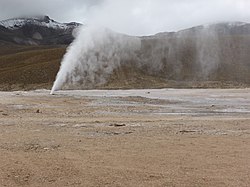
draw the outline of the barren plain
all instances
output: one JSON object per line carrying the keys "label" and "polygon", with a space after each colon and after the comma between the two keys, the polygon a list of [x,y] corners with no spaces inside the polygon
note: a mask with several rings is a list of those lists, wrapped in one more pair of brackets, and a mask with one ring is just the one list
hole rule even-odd
{"label": "barren plain", "polygon": [[50,95],[48,90],[5,92],[0,92],[0,186],[30,186],[34,187],[85,186],[188,186],[250,186],[250,89],[156,89],[154,90],[117,90],[59,91],[54,95]]}

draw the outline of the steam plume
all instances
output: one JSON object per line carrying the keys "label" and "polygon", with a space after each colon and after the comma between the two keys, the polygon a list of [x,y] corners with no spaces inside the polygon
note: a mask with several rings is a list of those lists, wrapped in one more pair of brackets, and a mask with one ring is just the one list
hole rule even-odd
{"label": "steam plume", "polygon": [[141,48],[141,42],[139,38],[116,33],[106,28],[100,27],[90,26],[90,27],[82,29],[76,39],[69,48],[62,61],[60,69],[58,73],[52,89],[51,94],[55,91],[62,88],[62,87],[66,88],[74,86],[78,88],[84,87],[90,88],[97,85],[103,84],[107,81],[107,77],[113,72],[113,70],[122,64],[126,63],[134,58],[135,58],[135,52]]}
{"label": "steam plume", "polygon": [[[233,80],[231,76],[220,76],[224,71],[222,67],[226,68],[228,73],[230,69],[234,70],[234,64],[239,63],[247,73],[246,63],[248,58],[235,51],[235,46],[239,44],[235,43],[236,39],[240,36],[249,31],[241,28],[248,28],[249,24],[239,23],[222,23],[218,24],[201,26],[184,30],[174,33],[162,33],[151,36],[143,37],[135,37],[117,33],[102,27],[94,27],[82,28],[76,39],[68,49],[68,51],[64,57],[58,75],[51,91],[51,95],[56,90],[68,88],[79,89],[94,88],[104,85],[109,79],[115,70],[127,71],[122,67],[128,67],[128,70],[138,69],[142,76],[147,75],[174,81],[201,81],[218,80],[222,79]],[[239,51],[248,45],[247,39],[244,45],[240,39],[240,46]],[[248,81],[242,73],[241,77]],[[229,56],[224,54],[231,54]]]}

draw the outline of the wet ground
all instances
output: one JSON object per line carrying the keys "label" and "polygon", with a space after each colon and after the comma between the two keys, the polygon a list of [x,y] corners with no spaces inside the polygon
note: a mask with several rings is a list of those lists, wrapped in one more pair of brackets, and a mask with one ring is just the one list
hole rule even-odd
{"label": "wet ground", "polygon": [[[157,111],[144,111],[153,114],[168,114],[173,115],[177,114],[184,115],[236,115],[250,115],[250,90],[248,89],[243,90],[225,89],[226,90],[218,89],[199,89],[201,90],[193,89],[157,89],[153,90],[107,90],[109,91],[101,90],[79,91],[70,92],[72,91],[61,91],[56,94],[75,97],[92,97],[96,99],[96,105],[100,105],[102,103],[105,105],[142,105],[153,106],[157,107]],[[98,101],[101,97],[101,103],[98,103]]]}

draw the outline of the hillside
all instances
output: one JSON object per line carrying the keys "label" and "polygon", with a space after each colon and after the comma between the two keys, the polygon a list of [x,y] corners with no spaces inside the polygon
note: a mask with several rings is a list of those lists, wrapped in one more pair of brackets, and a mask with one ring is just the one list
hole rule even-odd
{"label": "hillside", "polygon": [[[110,74],[106,83],[92,88],[122,89],[131,88],[161,88],[165,87],[180,88],[227,88],[250,87],[250,24],[244,23],[221,23],[212,25],[200,26],[173,33],[160,33],[153,36],[140,37],[141,42],[141,46],[140,50],[136,52],[136,58],[131,61],[123,63]],[[64,54],[67,47],[66,45],[15,45],[11,42],[8,42],[6,37],[0,34],[0,42],[2,37],[5,41],[1,43],[0,48],[0,90],[22,90],[42,88],[50,89],[54,81],[60,66],[60,62]],[[0,31],[7,29],[0,26]],[[81,88],[73,86],[72,88]],[[87,88],[82,85],[82,88]]]}
{"label": "hillside", "polygon": [[74,29],[78,28],[82,24],[73,22],[69,23],[60,23],[55,21],[47,16],[36,16],[38,17],[16,18],[0,21],[0,44],[8,44],[31,45],[62,45],[60,44],[67,45],[73,41],[74,37],[73,35]]}
{"label": "hillside", "polygon": [[[250,24],[238,22],[232,22],[207,25],[202,25],[177,32],[167,33],[160,33],[153,36],[141,37],[135,37],[117,33],[107,29],[92,31],[88,34],[83,33],[80,40],[71,48],[63,64],[65,64],[55,85],[52,91],[59,89],[78,89],[111,88],[148,88],[171,87],[177,88],[214,87],[247,87],[250,83]],[[66,68],[69,64],[74,64],[73,70]],[[89,37],[91,42],[85,45],[83,41],[89,41]],[[90,34],[93,33],[97,33],[99,37]],[[76,52],[81,50],[81,54]]]}
{"label": "hillside", "polygon": [[[163,33],[148,37],[142,37],[142,50],[140,58],[142,58],[143,69],[153,75],[160,76],[169,80],[184,81],[232,81],[250,84],[250,24],[237,22],[235,23],[223,23],[204,26],[200,26],[173,33]],[[152,61],[154,62],[152,67]]]}
{"label": "hillside", "polygon": [[45,88],[49,89],[54,81],[56,74],[59,68],[60,62],[66,48],[63,46],[44,46],[38,47],[8,46],[0,47],[0,85],[1,90],[21,90],[41,88]]}
{"label": "hillside", "polygon": [[[142,87],[147,87],[147,82],[150,85],[157,85],[154,87],[161,87],[161,86],[182,88],[189,87],[223,87],[246,87],[250,85],[250,24],[239,22],[233,22],[231,23],[222,23],[200,26],[195,27],[177,32],[167,33],[160,33],[153,36],[141,37],[141,49],[137,53],[136,61],[125,62],[123,67],[115,71],[116,73],[111,76],[115,82],[119,82],[119,77],[122,77],[126,72],[133,73],[137,69],[133,76],[127,75],[128,79],[123,77],[121,81],[126,82],[134,77],[133,81],[138,80],[146,75],[147,79],[146,84],[136,84]],[[164,79],[164,84],[158,85],[159,81],[162,83]],[[157,83],[150,84],[152,81]]]}

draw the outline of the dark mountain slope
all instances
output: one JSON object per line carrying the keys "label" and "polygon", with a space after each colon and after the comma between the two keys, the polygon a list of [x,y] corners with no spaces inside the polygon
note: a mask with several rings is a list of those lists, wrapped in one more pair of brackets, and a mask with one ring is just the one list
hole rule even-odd
{"label": "dark mountain slope", "polygon": [[0,21],[0,43],[7,43],[25,45],[57,45],[64,44],[68,45],[74,40],[73,34],[73,30],[81,26],[81,24],[72,22],[73,23],[59,23],[51,19],[47,16],[41,16],[43,17],[27,18],[18,18]]}
{"label": "dark mountain slope", "polygon": [[39,47],[35,47],[22,47],[16,48],[16,51],[12,50],[8,50],[8,47],[4,49],[6,53],[5,55],[0,55],[0,90],[13,90],[43,88],[49,89],[59,69],[60,63],[62,57],[65,52],[66,47],[61,46]]}

